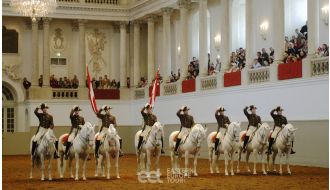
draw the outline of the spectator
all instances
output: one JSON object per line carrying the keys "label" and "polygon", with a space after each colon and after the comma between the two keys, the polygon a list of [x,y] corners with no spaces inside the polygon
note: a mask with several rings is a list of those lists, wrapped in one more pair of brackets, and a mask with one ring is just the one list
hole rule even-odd
{"label": "spectator", "polygon": [[262,66],[259,61],[258,59],[254,59],[254,62],[251,68],[254,69],[262,67]]}
{"label": "spectator", "polygon": [[75,89],[79,87],[79,81],[76,75],[74,75],[74,78],[72,80],[72,88],[76,88]]}
{"label": "spectator", "polygon": [[107,75],[104,75],[103,84],[104,84],[104,88],[110,88],[110,78],[109,80]]}
{"label": "spectator", "polygon": [[40,78],[38,80],[39,86],[42,87],[43,85],[43,75],[40,75]]}
{"label": "spectator", "polygon": [[265,65],[269,65],[269,56],[265,49],[266,48],[262,48],[262,56],[261,54],[262,58],[262,63]]}
{"label": "spectator", "polygon": [[274,50],[271,46],[269,49],[270,51],[270,55],[269,53],[270,58],[274,59]]}
{"label": "spectator", "polygon": [[322,44],[322,46],[320,46],[317,50],[317,54],[322,57],[326,57],[329,56],[329,48],[327,44]]}
{"label": "spectator", "polygon": [[221,64],[219,56],[216,60],[215,71],[216,72],[220,72],[221,70]]}
{"label": "spectator", "polygon": [[263,61],[263,60],[261,52],[257,52],[257,62],[263,66],[264,66]]}
{"label": "spectator", "polygon": [[31,86],[31,82],[29,82],[26,78],[25,76],[23,80],[23,85],[26,90],[28,90]]}
{"label": "spectator", "polygon": [[301,27],[300,34],[301,32],[304,36],[306,40],[307,38],[307,30],[308,32],[307,27],[307,20],[305,25]]}
{"label": "spectator", "polygon": [[130,77],[127,77],[127,87],[130,88]]}
{"label": "spectator", "polygon": [[62,77],[60,77],[58,85],[59,88],[64,88],[64,82]]}

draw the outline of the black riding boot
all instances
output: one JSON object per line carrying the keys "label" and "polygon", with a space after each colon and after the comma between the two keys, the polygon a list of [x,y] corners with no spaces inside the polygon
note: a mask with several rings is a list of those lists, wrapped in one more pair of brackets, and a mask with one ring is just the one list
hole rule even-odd
{"label": "black riding boot", "polygon": [[175,150],[175,154],[178,155],[178,148],[180,144],[181,140],[182,139],[177,138],[176,143]]}
{"label": "black riding boot", "polygon": [[31,155],[33,156],[36,148],[37,146],[37,142],[32,141],[34,142],[32,142],[32,146]]}
{"label": "black riding boot", "polygon": [[290,154],[295,154],[297,152],[293,151],[293,142],[292,140],[292,145]]}
{"label": "black riding boot", "polygon": [[243,148],[243,152],[246,152],[246,147],[249,140],[249,136],[245,136]]}
{"label": "black riding boot", "polygon": [[215,149],[215,154],[218,155],[219,153],[218,148],[219,142],[219,138],[216,138],[215,142],[215,146],[214,151]]}
{"label": "black riding boot", "polygon": [[55,141],[54,145],[55,145],[54,159],[58,159],[59,158],[58,153],[58,141]]}
{"label": "black riding boot", "polygon": [[139,152],[140,150],[140,148],[142,144],[143,138],[142,136],[139,136],[139,140],[137,149],[138,149]]}
{"label": "black riding boot", "polygon": [[120,147],[119,155],[120,157],[123,156],[122,145],[122,139],[119,139]]}
{"label": "black riding boot", "polygon": [[165,153],[163,149],[164,145],[163,137],[161,137],[162,146],[161,150],[161,154],[164,154]]}
{"label": "black riding boot", "polygon": [[274,142],[274,138],[271,138],[269,142],[268,152],[266,153],[271,154],[272,154],[272,146]]}
{"label": "black riding boot", "polygon": [[65,150],[64,155],[66,161],[68,158],[68,152],[70,148],[71,144],[71,142],[67,141]]}
{"label": "black riding boot", "polygon": [[95,145],[95,157],[96,159],[99,158],[99,157],[98,153],[100,144],[100,140],[96,140]]}

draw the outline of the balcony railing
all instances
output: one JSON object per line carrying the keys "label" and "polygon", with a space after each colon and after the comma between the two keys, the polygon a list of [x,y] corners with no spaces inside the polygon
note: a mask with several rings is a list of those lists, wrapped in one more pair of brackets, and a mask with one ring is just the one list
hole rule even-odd
{"label": "balcony railing", "polygon": [[201,83],[201,90],[203,90],[216,89],[217,87],[217,79],[216,75],[211,76],[205,77],[204,77],[200,79]]}
{"label": "balcony railing", "polygon": [[58,2],[69,3],[80,3],[93,4],[108,5],[117,5],[119,4],[119,0],[57,0]]}
{"label": "balcony railing", "polygon": [[311,67],[311,75],[312,77],[322,75],[328,75],[329,71],[329,57],[323,57],[321,58],[311,59],[311,63],[310,61]]}
{"label": "balcony railing", "polygon": [[145,97],[145,89],[143,88],[138,88],[134,89],[134,98],[137,99],[144,99]]}
{"label": "balcony railing", "polygon": [[55,99],[79,99],[79,96],[78,89],[52,89],[52,98]]}
{"label": "balcony railing", "polygon": [[178,85],[175,81],[175,83],[170,83],[164,84],[164,95],[172,95],[177,94],[178,90]]}
{"label": "balcony railing", "polygon": [[252,69],[248,70],[248,74],[249,82],[250,84],[257,83],[266,82],[270,80],[270,73],[269,69],[271,68],[267,67],[261,67],[263,68]]}

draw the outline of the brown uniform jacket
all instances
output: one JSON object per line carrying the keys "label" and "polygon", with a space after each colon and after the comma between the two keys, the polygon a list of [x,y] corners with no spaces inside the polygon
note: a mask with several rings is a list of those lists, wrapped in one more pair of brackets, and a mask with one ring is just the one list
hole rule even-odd
{"label": "brown uniform jacket", "polygon": [[285,124],[285,125],[288,124],[287,120],[285,116],[281,115],[274,114],[275,110],[276,109],[272,110],[270,114],[271,114],[271,115],[274,120],[274,129],[276,125],[277,126],[282,128],[282,125]]}
{"label": "brown uniform jacket", "polygon": [[78,115],[74,115],[74,110],[71,110],[70,114],[71,126],[71,131],[70,129],[69,135],[71,134],[74,128],[78,128],[80,124],[81,125],[84,125],[85,123],[85,122],[83,117]]}
{"label": "brown uniform jacket", "polygon": [[261,124],[261,120],[260,116],[256,115],[257,114],[252,114],[248,113],[247,109],[249,108],[245,108],[244,110],[244,114],[245,114],[249,122],[248,127],[251,126],[259,127],[258,126],[258,124]]}
{"label": "brown uniform jacket", "polygon": [[50,128],[52,129],[54,126],[53,120],[53,116],[47,113],[40,113],[38,112],[38,108],[36,108],[34,112],[37,117],[38,117],[39,121],[39,127],[42,127],[47,129]]}
{"label": "brown uniform jacket", "polygon": [[181,110],[180,109],[177,113],[177,115],[179,118],[181,123],[181,127],[190,128],[192,128],[193,127],[195,123],[193,118],[194,117],[190,115],[180,114]]}
{"label": "brown uniform jacket", "polygon": [[145,112],[145,108],[142,108],[141,113],[144,120],[144,127],[145,125],[152,126],[153,126],[156,121],[157,123],[157,117],[153,114],[145,113],[144,110]]}
{"label": "brown uniform jacket", "polygon": [[227,128],[226,124],[229,125],[230,123],[230,121],[228,117],[224,115],[219,115],[218,113],[220,112],[216,111],[215,116],[216,119],[218,124],[218,131],[220,127],[221,128]]}
{"label": "brown uniform jacket", "polygon": [[97,117],[101,119],[102,121],[102,126],[100,130],[100,132],[103,128],[104,127],[109,128],[109,125],[112,124],[116,127],[117,127],[116,119],[115,116],[114,116],[110,114],[101,114],[101,111],[103,110],[99,110],[98,114],[97,112]]}

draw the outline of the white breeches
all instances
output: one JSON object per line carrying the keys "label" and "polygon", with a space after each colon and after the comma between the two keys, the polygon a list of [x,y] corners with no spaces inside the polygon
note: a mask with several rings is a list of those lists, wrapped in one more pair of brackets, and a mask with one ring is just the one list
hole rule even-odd
{"label": "white breeches", "polygon": [[227,129],[225,128],[220,128],[218,133],[217,134],[216,138],[220,139],[222,136],[223,138],[226,133]]}
{"label": "white breeches", "polygon": [[249,126],[249,128],[246,134],[246,136],[249,136],[250,137],[256,129],[256,127],[254,126]]}
{"label": "white breeches", "polygon": [[98,138],[97,136],[97,140],[102,140],[106,134],[108,129],[109,128],[104,127],[103,128],[99,133]]}
{"label": "white breeches", "polygon": [[68,138],[68,141],[71,142],[73,141],[78,131],[78,128],[74,128]]}
{"label": "white breeches", "polygon": [[144,138],[148,135],[152,128],[152,126],[150,126],[146,125],[144,130],[141,134],[140,136],[144,137]]}
{"label": "white breeches", "polygon": [[281,129],[281,127],[275,126],[275,128],[273,132],[272,133],[271,138],[276,138]]}
{"label": "white breeches", "polygon": [[42,128],[44,127],[39,127],[38,133],[36,134],[33,140],[34,142],[38,142],[41,138],[43,136],[44,136],[48,129]]}
{"label": "white breeches", "polygon": [[191,130],[191,128],[188,128],[182,127],[181,131],[178,136],[179,139],[187,138],[185,137],[188,136]]}

